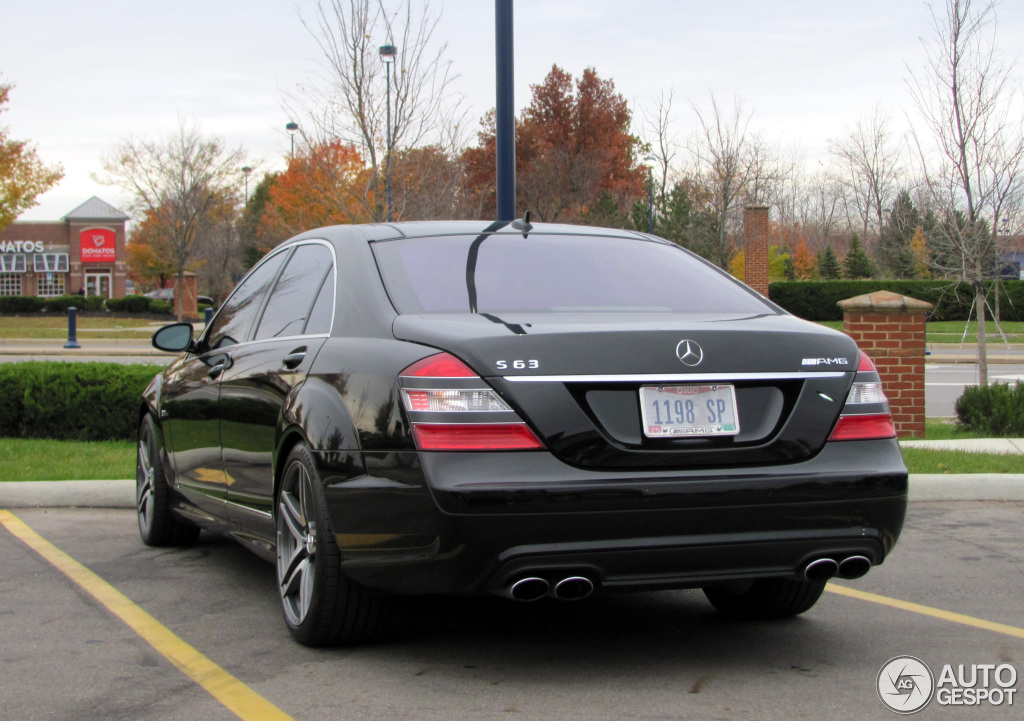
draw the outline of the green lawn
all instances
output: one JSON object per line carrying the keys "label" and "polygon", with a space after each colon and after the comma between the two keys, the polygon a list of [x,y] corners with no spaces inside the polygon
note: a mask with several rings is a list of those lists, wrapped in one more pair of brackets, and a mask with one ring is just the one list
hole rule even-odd
{"label": "green lawn", "polygon": [[[149,339],[157,327],[152,320],[135,318],[95,316],[77,318],[77,330],[79,338],[128,339]],[[0,339],[67,339],[68,321],[66,315],[60,314],[27,316],[0,315]]]}
{"label": "green lawn", "polygon": [[[926,323],[926,342],[933,343],[959,344],[962,340],[966,343],[977,343],[977,321],[966,323],[962,321],[934,321]],[[1008,343],[1024,343],[1024,322],[1002,322],[1000,325]],[[1003,338],[998,335],[994,321],[986,321],[986,330],[990,344],[1003,344]],[[843,331],[843,321],[823,321],[818,323],[833,329]],[[967,327],[967,334],[965,338],[964,334],[965,326]]]}

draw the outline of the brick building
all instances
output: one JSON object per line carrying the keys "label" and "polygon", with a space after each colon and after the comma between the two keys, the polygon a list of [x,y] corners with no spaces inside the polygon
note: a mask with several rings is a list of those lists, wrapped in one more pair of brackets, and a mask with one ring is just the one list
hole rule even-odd
{"label": "brick building", "polygon": [[127,268],[125,249],[127,215],[95,196],[56,221],[16,221],[0,231],[0,295],[17,295],[47,297],[74,294],[83,289],[87,296],[124,297]]}

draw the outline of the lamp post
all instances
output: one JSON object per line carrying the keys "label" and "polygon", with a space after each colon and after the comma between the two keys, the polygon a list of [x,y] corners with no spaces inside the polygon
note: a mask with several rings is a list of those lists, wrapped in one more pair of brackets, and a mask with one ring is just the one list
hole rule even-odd
{"label": "lamp post", "polygon": [[390,87],[390,68],[397,55],[397,45],[387,44],[379,47],[380,56],[386,67],[386,101],[387,105],[386,132],[387,151],[385,163],[387,205],[387,222],[392,222],[391,155],[392,153],[391,120]]}
{"label": "lamp post", "polygon": [[241,170],[244,176],[245,184],[245,206],[248,202],[248,178],[253,169],[249,166],[242,166]]}
{"label": "lamp post", "polygon": [[653,235],[654,229],[654,196],[653,173],[653,165],[659,160],[651,154],[643,159],[647,163],[649,178],[649,233]]}
{"label": "lamp post", "polygon": [[294,137],[300,126],[295,121],[290,121],[285,126],[287,130],[291,137],[291,151],[290,155],[292,160],[294,159]]}

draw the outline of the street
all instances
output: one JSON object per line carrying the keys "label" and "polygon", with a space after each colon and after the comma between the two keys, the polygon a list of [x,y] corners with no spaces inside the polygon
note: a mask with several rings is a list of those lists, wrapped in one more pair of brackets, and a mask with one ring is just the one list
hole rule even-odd
{"label": "street", "polygon": [[[909,654],[926,662],[937,676],[944,664],[1009,664],[1024,672],[1024,553],[1020,528],[1024,503],[912,503],[903,536],[890,560],[859,581],[844,581],[802,617],[781,622],[737,623],[720,619],[697,591],[596,596],[587,602],[518,604],[500,599],[411,598],[401,602],[389,640],[362,648],[315,650],[296,645],[281,620],[272,567],[231,542],[204,533],[193,549],[149,549],[139,542],[133,510],[19,509],[16,518],[98,575],[232,677],[251,694],[293,719],[410,719],[414,720],[551,719],[893,719],[876,694],[876,675],[890,658]],[[230,711],[80,587],[7,530],[0,528],[4,572],[0,578],[0,661],[0,719],[204,719],[261,718]],[[1020,718],[1020,709],[1005,705],[980,708],[942,707],[934,699],[921,718]],[[893,608],[888,602],[910,601],[933,610]],[[835,592],[847,588],[878,595],[855,597]]]}

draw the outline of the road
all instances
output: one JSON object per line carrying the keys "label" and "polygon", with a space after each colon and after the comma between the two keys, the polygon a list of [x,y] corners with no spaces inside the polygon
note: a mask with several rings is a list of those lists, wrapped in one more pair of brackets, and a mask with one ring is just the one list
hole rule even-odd
{"label": "road", "polygon": [[[229,541],[204,534],[192,549],[151,549],[140,544],[132,510],[20,509],[16,514],[38,534],[93,571],[223,671],[251,695],[294,719],[406,719],[418,721],[690,719],[833,720],[895,719],[876,696],[876,676],[893,656],[912,655],[926,662],[937,676],[944,664],[1010,664],[1024,677],[1024,546],[1021,542],[1022,503],[912,503],[906,528],[893,556],[862,580],[843,582],[802,617],[781,622],[738,623],[721,620],[697,591],[595,596],[587,602],[520,604],[500,599],[411,599],[401,603],[390,639],[374,646],[316,651],[294,644],[280,617],[273,568]],[[65,575],[0,526],[0,662],[0,719],[208,720],[270,718],[265,711],[234,714]],[[921,719],[1020,718],[1022,698],[1013,707],[953,708],[930,704]],[[855,597],[835,592],[845,587],[878,595]],[[893,608],[891,599],[929,607]]]}
{"label": "road", "polygon": [[[926,388],[925,411],[927,417],[955,417],[955,401],[961,395],[967,385],[976,385],[978,381],[978,366],[971,363],[926,364]],[[996,382],[1012,383],[1016,381],[1024,381],[1024,364],[998,364],[989,366],[989,383]]]}

